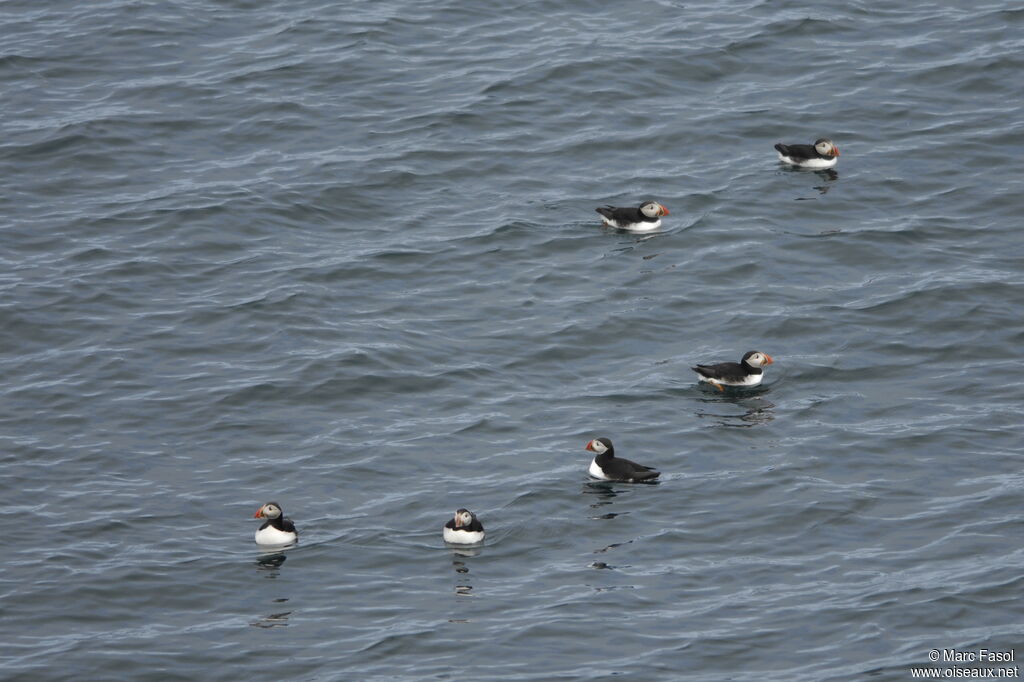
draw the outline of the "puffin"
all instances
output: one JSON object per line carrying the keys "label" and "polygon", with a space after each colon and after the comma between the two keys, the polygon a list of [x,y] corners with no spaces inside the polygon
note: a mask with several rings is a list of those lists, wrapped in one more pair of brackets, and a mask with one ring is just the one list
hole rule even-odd
{"label": "puffin", "polygon": [[445,542],[453,544],[474,544],[484,541],[485,531],[480,521],[476,518],[475,514],[464,508],[460,508],[455,513],[454,517],[443,526],[443,538]]}
{"label": "puffin", "polygon": [[751,387],[759,385],[763,378],[763,368],[773,363],[773,359],[765,353],[751,350],[745,353],[740,362],[726,362],[707,365],[697,365],[691,368],[700,375],[699,381],[706,381],[724,392],[724,386],[737,387]]}
{"label": "puffin", "polygon": [[792,144],[788,145],[780,143],[773,145],[778,153],[780,161],[797,167],[816,170],[827,169],[835,166],[840,155],[839,149],[830,139],[822,138],[815,141],[814,145],[802,144]]}
{"label": "puffin", "polygon": [[602,217],[604,224],[614,228],[636,231],[650,231],[658,229],[661,224],[661,217],[669,214],[668,209],[663,205],[654,201],[648,201],[635,208],[622,208],[609,205],[595,209]]}
{"label": "puffin", "polygon": [[653,482],[661,473],[651,467],[644,466],[627,459],[615,457],[613,444],[610,439],[602,437],[588,441],[585,449],[596,454],[589,468],[588,474],[596,479],[629,482]]}
{"label": "puffin", "polygon": [[298,534],[294,524],[290,519],[284,518],[281,506],[275,502],[268,502],[260,507],[253,516],[258,519],[267,519],[255,533],[255,542],[260,545],[267,546],[281,546],[295,543],[298,539]]}

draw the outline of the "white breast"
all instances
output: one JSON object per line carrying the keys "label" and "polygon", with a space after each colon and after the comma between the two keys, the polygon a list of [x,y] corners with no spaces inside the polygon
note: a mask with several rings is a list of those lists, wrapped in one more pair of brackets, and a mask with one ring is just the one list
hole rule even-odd
{"label": "white breast", "polygon": [[596,463],[596,457],[591,463],[588,471],[589,475],[595,478],[603,480],[610,480]]}
{"label": "white breast", "polygon": [[635,232],[648,232],[660,228],[661,224],[661,218],[651,223],[646,221],[628,224],[620,224],[615,220],[602,217],[604,223],[617,229],[623,229]]}
{"label": "white breast", "polygon": [[838,160],[838,156],[830,159],[817,158],[811,159],[797,159],[778,153],[779,159],[783,162],[803,168],[814,169],[826,169],[835,166]]}
{"label": "white breast", "polygon": [[481,531],[469,531],[462,529],[453,529],[446,526],[443,529],[443,538],[445,542],[456,544],[472,544],[482,542],[485,536],[485,532]]}
{"label": "white breast", "polygon": [[297,541],[297,535],[293,532],[285,532],[271,526],[257,530],[255,534],[256,544],[278,546],[291,544]]}
{"label": "white breast", "polygon": [[731,382],[723,381],[702,376],[701,375],[698,380],[707,382],[716,385],[743,387],[750,387],[760,385],[764,376],[763,372],[760,374],[755,374],[747,375],[742,381],[736,382]]}

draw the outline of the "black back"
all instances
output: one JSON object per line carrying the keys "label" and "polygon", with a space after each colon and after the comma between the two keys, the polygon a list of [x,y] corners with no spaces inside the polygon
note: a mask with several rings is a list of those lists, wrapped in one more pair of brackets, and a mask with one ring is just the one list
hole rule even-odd
{"label": "black back", "polygon": [[614,449],[610,440],[606,438],[597,439],[608,448],[606,452],[596,455],[595,460],[607,477],[614,480],[629,481],[654,481],[661,473],[651,467],[644,466],[627,459],[614,457]]}
{"label": "black back", "polygon": [[740,363],[732,362],[727,362],[705,365],[696,365],[691,369],[704,377],[728,382],[742,382],[747,376],[762,374],[762,369],[749,364],[746,359],[757,351],[747,351]]}
{"label": "black back", "polygon": [[600,214],[621,224],[632,224],[640,222],[656,222],[659,218],[651,218],[643,214],[639,208],[618,207],[608,206],[594,209]]}
{"label": "black back", "polygon": [[268,527],[273,527],[284,532],[292,532],[298,535],[295,527],[291,519],[284,518],[283,514],[274,519],[268,519],[265,523],[260,526],[260,531]]}
{"label": "black back", "polygon": [[787,145],[779,143],[774,146],[777,151],[784,155],[796,160],[825,159],[831,159],[832,157],[820,154],[817,150],[814,145],[806,144],[801,144]]}

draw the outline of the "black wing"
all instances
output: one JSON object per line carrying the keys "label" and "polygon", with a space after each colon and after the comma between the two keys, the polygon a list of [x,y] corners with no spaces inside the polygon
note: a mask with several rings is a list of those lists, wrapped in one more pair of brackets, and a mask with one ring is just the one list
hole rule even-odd
{"label": "black wing", "polygon": [[651,480],[659,476],[660,472],[650,467],[644,466],[627,459],[617,458],[613,458],[611,465],[611,471],[605,473],[611,473],[613,478],[618,478],[624,480],[634,480],[638,481]]}
{"label": "black wing", "polygon": [[699,365],[692,367],[693,371],[707,378],[728,381],[741,381],[747,376],[747,372],[740,363],[730,362],[725,362],[708,365]]}
{"label": "black wing", "polygon": [[785,156],[795,159],[814,159],[820,156],[813,145],[805,144],[801,144],[787,145],[780,143],[775,145],[776,150]]}
{"label": "black wing", "polygon": [[621,224],[630,224],[638,222],[642,219],[639,208],[619,207],[609,206],[594,209],[600,214]]}

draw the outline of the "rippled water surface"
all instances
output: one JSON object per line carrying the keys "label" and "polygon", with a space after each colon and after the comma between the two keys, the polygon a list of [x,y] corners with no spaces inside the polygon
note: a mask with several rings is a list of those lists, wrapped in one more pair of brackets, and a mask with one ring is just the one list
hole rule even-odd
{"label": "rippled water surface", "polygon": [[[1024,659],[1022,445],[1024,58],[1024,9],[1018,3],[857,1],[424,2],[15,0],[0,4],[0,217],[0,427],[5,528],[0,674],[7,679],[282,680],[906,680],[933,648],[1011,650]],[[691,364],[736,359],[752,348],[774,356],[764,386],[741,394],[697,386]],[[620,453],[664,472],[657,486],[589,482],[586,441],[610,436]],[[277,500],[300,527],[301,545],[280,555],[258,553],[251,514],[266,500]],[[653,197],[671,209],[660,232],[640,236],[600,227],[596,205],[637,205]],[[843,153],[833,174],[780,168],[772,144],[833,137]],[[475,510],[489,532],[484,547],[462,553],[443,547],[439,528],[458,506]]]}

